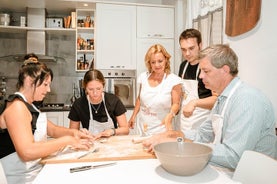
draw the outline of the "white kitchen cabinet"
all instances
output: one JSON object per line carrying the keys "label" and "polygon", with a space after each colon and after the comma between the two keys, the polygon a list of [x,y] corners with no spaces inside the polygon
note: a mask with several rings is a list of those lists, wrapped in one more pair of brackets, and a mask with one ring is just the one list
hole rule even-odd
{"label": "white kitchen cabinet", "polygon": [[69,128],[69,124],[70,120],[68,117],[68,115],[70,111],[63,111],[63,126],[67,128]]}
{"label": "white kitchen cabinet", "polygon": [[141,6],[137,6],[137,62],[136,60],[137,76],[138,76],[143,72],[147,70],[144,61],[145,55],[148,50],[152,45],[157,44],[161,44],[168,51],[171,56],[170,62],[171,64],[171,72],[175,73],[174,70],[174,64],[175,60],[174,53],[174,8],[168,7]]}
{"label": "white kitchen cabinet", "polygon": [[47,118],[49,120],[55,124],[59,126],[63,126],[63,121],[64,117],[63,116],[63,112],[61,111],[54,112],[50,111],[52,112],[46,112]]}
{"label": "white kitchen cabinet", "polygon": [[137,9],[137,37],[142,38],[174,38],[174,8],[166,7],[156,7],[138,6]]}
{"label": "white kitchen cabinet", "polygon": [[96,15],[97,29],[95,30],[96,34],[96,47],[97,47],[95,56],[96,60],[95,66],[99,69],[136,69],[136,11],[136,6],[126,5],[108,4],[96,3]]}
{"label": "white kitchen cabinet", "polygon": [[80,72],[88,70],[94,63],[94,23],[95,11],[90,9],[77,9],[76,12],[76,26],[77,24],[76,31],[76,56],[75,71]]}
{"label": "white kitchen cabinet", "polygon": [[67,118],[69,111],[49,111],[51,112],[46,112],[47,118],[49,120],[55,124],[59,126],[69,127],[69,119]]}

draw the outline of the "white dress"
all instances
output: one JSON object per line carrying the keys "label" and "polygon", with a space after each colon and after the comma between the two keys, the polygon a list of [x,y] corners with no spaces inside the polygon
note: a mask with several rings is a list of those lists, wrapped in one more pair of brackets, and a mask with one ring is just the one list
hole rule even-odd
{"label": "white dress", "polygon": [[143,128],[146,123],[147,125],[147,135],[151,135],[166,131],[165,125],[161,125],[162,121],[165,117],[170,111],[172,103],[171,91],[174,86],[182,83],[182,79],[174,74],[170,74],[164,77],[161,83],[157,87],[152,87],[149,85],[148,78],[150,75],[147,71],[139,75],[138,82],[140,86],[141,83],[140,102],[140,108],[138,122],[138,128],[141,134],[143,132]]}

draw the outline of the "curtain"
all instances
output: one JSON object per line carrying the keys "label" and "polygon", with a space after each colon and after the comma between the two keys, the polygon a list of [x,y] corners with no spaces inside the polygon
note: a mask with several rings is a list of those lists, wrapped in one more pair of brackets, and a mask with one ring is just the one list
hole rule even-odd
{"label": "curtain", "polygon": [[203,48],[204,48],[209,45],[216,44],[221,44],[223,41],[223,9],[222,0],[187,0],[187,8],[186,27],[189,28],[193,28],[197,29],[201,32],[202,36],[202,42]]}
{"label": "curtain", "polygon": [[195,19],[192,20],[193,24],[192,23],[193,26],[192,27],[199,30],[201,32],[202,36],[202,42],[203,48],[204,48],[209,45],[216,44],[221,44],[223,41],[223,8],[220,8],[209,13],[204,16],[199,16]]}

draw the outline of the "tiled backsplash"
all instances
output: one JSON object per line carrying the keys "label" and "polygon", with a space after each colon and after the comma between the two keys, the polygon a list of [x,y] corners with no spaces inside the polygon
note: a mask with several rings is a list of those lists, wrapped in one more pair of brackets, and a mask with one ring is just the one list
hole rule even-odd
{"label": "tiled backsplash", "polygon": [[[84,73],[79,73],[75,72],[75,35],[65,35],[57,34],[59,35],[51,34],[52,35],[46,34],[46,51],[47,55],[51,56],[55,56],[58,60],[55,62],[46,62],[47,66],[53,70],[54,76],[51,87],[51,92],[47,96],[44,101],[48,103],[59,103],[70,104],[70,99],[73,94],[73,82],[78,86],[78,80],[83,77]],[[26,33],[6,33],[0,32],[0,65],[1,63],[0,72],[0,77],[6,77],[7,87],[7,95],[16,92],[16,86],[18,71],[22,63],[14,59],[14,56],[19,54],[24,55],[26,54]]]}

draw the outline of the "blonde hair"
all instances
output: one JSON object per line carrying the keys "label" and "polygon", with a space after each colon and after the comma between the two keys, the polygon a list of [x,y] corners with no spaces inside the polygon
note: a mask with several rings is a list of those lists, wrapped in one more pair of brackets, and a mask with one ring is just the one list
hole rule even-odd
{"label": "blonde hair", "polygon": [[151,63],[150,65],[151,57],[153,54],[162,53],[164,55],[166,63],[165,68],[165,73],[168,74],[169,74],[171,70],[170,67],[170,60],[171,56],[162,45],[158,44],[154,44],[156,45],[152,45],[148,50],[145,56],[145,64],[148,71],[150,73],[152,72]]}

